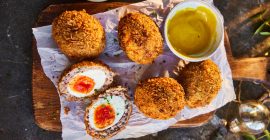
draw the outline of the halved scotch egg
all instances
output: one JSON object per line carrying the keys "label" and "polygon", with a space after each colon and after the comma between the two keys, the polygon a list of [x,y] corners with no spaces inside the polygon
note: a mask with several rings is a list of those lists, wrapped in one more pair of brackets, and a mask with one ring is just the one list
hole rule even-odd
{"label": "halved scotch egg", "polygon": [[132,105],[130,101],[129,97],[127,93],[127,89],[120,86],[116,87],[114,87],[107,90],[103,93],[99,95],[97,99],[92,102],[86,109],[85,114],[85,120],[86,130],[88,134],[95,138],[100,139],[106,139],[111,137],[115,135],[123,129],[124,129],[128,121],[131,114],[132,109]]}
{"label": "halved scotch egg", "polygon": [[106,89],[112,84],[115,73],[106,65],[100,62],[84,61],[81,62],[73,65],[72,65],[70,69],[66,70],[60,79],[60,81],[58,85],[58,89],[61,95],[65,95],[66,99],[71,101],[91,96],[98,92],[104,91]]}

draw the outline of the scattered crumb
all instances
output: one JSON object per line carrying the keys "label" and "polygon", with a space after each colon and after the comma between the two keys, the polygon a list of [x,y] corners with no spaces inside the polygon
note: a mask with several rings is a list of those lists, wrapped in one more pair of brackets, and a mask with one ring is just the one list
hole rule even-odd
{"label": "scattered crumb", "polygon": [[64,111],[65,115],[69,115],[68,114],[70,110],[70,108],[68,107],[64,107]]}

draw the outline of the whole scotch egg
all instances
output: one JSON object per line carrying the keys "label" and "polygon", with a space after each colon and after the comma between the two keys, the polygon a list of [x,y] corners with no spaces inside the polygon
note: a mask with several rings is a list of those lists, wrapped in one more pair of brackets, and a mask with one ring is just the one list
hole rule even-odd
{"label": "whole scotch egg", "polygon": [[115,135],[123,129],[124,129],[128,121],[131,114],[132,109],[132,105],[130,101],[129,97],[127,94],[127,89],[120,86],[112,88],[111,88],[107,90],[103,93],[99,95],[97,99],[93,101],[92,102],[86,109],[85,114],[85,120],[86,130],[88,134],[95,138],[100,139],[106,139],[111,137]]}
{"label": "whole scotch egg", "polygon": [[136,88],[134,98],[134,102],[135,104],[138,108],[145,116],[155,119],[162,120],[166,120],[174,117],[183,109],[185,105],[185,101],[184,97],[185,93],[183,88],[175,79],[167,77],[154,77],[145,80],[139,83]]}
{"label": "whole scotch egg", "polygon": [[106,89],[112,84],[115,73],[106,65],[100,62],[84,61],[78,63],[71,66],[62,76],[58,85],[58,89],[61,95],[65,96],[67,100],[71,101],[74,100],[82,99],[82,98],[91,96],[98,92],[104,91]]}

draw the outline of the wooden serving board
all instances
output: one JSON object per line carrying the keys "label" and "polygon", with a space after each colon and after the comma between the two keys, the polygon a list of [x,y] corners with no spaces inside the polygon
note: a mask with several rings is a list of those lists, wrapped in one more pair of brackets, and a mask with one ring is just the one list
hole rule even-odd
{"label": "wooden serving board", "polygon": [[[33,105],[35,121],[38,126],[46,130],[55,131],[61,131],[60,112],[60,102],[58,94],[52,82],[47,78],[42,69],[41,64],[40,58],[37,51],[35,39],[33,37],[33,43],[32,50],[33,55],[32,78],[32,87]],[[261,81],[269,85],[269,76],[267,72],[267,68],[269,68],[269,58],[262,57],[260,58],[252,58],[234,59],[231,53],[229,40],[227,35],[225,32],[225,44],[227,52],[228,59],[231,66],[234,79],[244,80],[252,80]],[[36,23],[35,27],[50,25],[55,17],[67,10],[80,10],[85,9],[89,14],[93,14],[106,11],[109,9],[120,7],[131,3],[120,2],[100,3],[95,3],[87,2],[89,3],[66,4],[52,5],[43,10],[40,15]],[[201,115],[185,121],[181,121],[170,127],[174,128],[187,127],[193,127],[202,125],[209,121],[213,116],[215,112],[212,112],[207,114]]]}

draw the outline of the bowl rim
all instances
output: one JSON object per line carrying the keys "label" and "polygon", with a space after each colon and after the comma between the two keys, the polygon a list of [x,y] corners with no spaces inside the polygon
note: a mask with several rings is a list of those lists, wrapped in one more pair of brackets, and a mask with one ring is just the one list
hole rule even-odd
{"label": "bowl rim", "polygon": [[[214,54],[216,53],[218,49],[221,44],[224,37],[224,21],[221,13],[220,12],[212,3],[200,0],[186,0],[179,3],[172,8],[166,18],[164,25],[164,34],[166,43],[170,50],[178,57],[184,60],[192,62],[197,62],[205,60],[209,58]],[[201,6],[203,6],[207,8],[213,12],[216,16],[216,20],[218,20],[218,22],[222,25],[217,25],[220,26],[221,26],[221,34],[217,33],[220,38],[218,41],[217,45],[212,52],[211,52],[207,55],[200,57],[195,58],[193,57],[189,57],[182,54],[176,51],[172,46],[168,38],[167,31],[167,26],[169,19],[170,18],[174,16],[173,13],[177,8],[177,7],[181,6],[181,5],[186,3],[190,3],[191,2],[197,3]]]}

